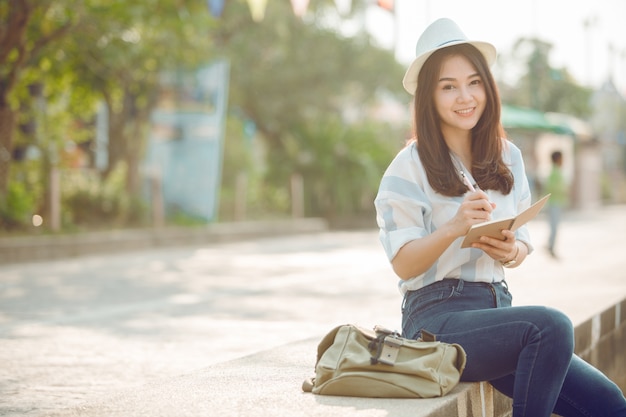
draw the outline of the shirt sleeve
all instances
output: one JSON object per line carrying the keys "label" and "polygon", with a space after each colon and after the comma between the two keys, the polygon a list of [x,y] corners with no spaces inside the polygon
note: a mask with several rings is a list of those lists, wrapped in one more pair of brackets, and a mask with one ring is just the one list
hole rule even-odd
{"label": "shirt sleeve", "polygon": [[402,247],[410,241],[421,238],[432,232],[428,230],[429,220],[432,210],[429,201],[420,184],[420,174],[421,166],[418,156],[408,147],[399,153],[389,166],[382,179],[375,202],[377,221],[380,230],[379,238],[390,262]]}

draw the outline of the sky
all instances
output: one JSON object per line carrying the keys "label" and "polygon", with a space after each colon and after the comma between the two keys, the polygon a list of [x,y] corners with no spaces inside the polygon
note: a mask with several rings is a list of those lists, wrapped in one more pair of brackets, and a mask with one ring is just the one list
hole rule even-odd
{"label": "sky", "polygon": [[[522,37],[535,37],[553,44],[549,59],[552,66],[556,68],[565,67],[580,84],[596,88],[606,81],[610,72],[619,91],[626,95],[626,0],[440,0],[396,0],[396,16],[378,7],[370,7],[366,16],[367,26],[384,47],[394,48],[397,59],[408,66],[415,54],[415,45],[421,33],[433,21],[442,17],[448,17],[455,21],[470,39],[486,41],[495,45],[500,55],[509,55],[516,40]],[[616,53],[609,54],[610,46]],[[493,73],[499,70],[497,65]]]}

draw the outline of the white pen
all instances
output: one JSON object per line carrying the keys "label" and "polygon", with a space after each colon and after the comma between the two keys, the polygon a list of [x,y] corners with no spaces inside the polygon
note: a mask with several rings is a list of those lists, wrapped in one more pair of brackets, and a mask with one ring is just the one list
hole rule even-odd
{"label": "white pen", "polygon": [[[465,174],[463,170],[460,170],[460,174],[465,184],[469,189],[471,192],[475,192],[477,191],[475,187],[473,186],[469,180],[469,179]],[[494,208],[495,206],[487,200]]]}
{"label": "white pen", "polygon": [[460,174],[465,184],[471,190],[469,191],[475,192],[476,190],[475,188],[471,183],[468,178],[465,174],[463,170],[460,170]]}

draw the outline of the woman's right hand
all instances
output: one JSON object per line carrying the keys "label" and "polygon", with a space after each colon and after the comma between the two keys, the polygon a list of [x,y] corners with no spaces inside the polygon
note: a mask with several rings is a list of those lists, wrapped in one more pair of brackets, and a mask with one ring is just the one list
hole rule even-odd
{"label": "woman's right hand", "polygon": [[464,236],[472,225],[491,220],[491,213],[495,207],[495,203],[490,202],[486,193],[480,189],[476,191],[467,193],[456,214],[450,221],[450,225],[452,229],[457,236]]}
{"label": "woman's right hand", "polygon": [[489,202],[487,194],[481,191],[467,193],[462,203],[454,217],[443,226],[432,233],[423,237],[410,241],[400,248],[398,252],[391,262],[394,270],[399,277],[405,280],[419,275],[427,271],[450,245],[455,240],[459,237],[464,236],[472,225],[489,220],[495,204]]}

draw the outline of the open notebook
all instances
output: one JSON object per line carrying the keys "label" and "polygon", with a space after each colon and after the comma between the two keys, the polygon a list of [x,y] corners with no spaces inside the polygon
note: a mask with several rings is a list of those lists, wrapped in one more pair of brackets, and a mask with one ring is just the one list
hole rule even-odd
{"label": "open notebook", "polygon": [[507,218],[489,221],[473,225],[469,230],[461,244],[461,248],[465,248],[470,247],[472,243],[476,242],[482,236],[487,236],[503,240],[502,230],[509,230],[514,231],[535,217],[541,210],[551,195],[547,194],[525,210],[516,216]]}

